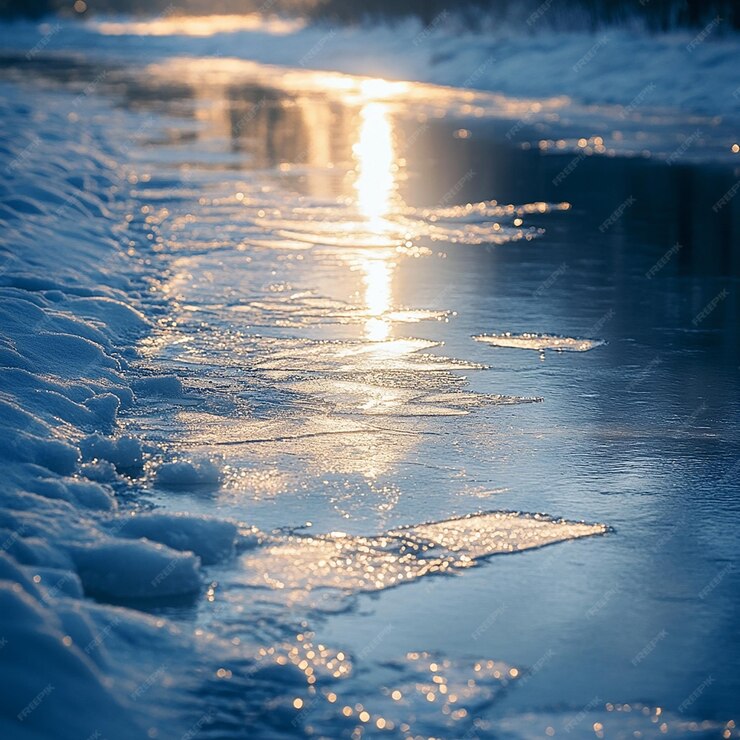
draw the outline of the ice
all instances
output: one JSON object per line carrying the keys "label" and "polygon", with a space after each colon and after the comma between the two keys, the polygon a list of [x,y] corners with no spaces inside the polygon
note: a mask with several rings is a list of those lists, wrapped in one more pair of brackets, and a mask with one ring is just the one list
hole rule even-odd
{"label": "ice", "polygon": [[433,574],[447,573],[474,566],[476,561],[493,555],[517,552],[573,539],[606,533],[605,525],[579,523],[508,512],[491,512],[390,531],[377,537],[358,537],[339,532],[317,537],[295,535],[284,541],[279,539],[258,550],[244,554],[242,560],[250,585],[269,585],[272,589],[304,591],[327,587],[349,591],[372,591],[386,589]]}
{"label": "ice", "polygon": [[[0,455],[4,474],[0,505],[0,737],[183,737],[191,726],[236,735],[256,719],[266,722],[265,738],[295,733],[303,722],[329,737],[365,724],[429,736],[474,736],[473,712],[497,699],[523,670],[486,655],[465,662],[419,651],[382,666],[302,638],[302,648],[286,640],[296,617],[317,620],[350,604],[350,597],[473,567],[485,559],[606,533],[607,526],[499,511],[399,528],[398,523],[426,517],[401,516],[405,491],[386,484],[385,473],[401,480],[417,464],[430,510],[441,508],[434,478],[442,468],[416,459],[421,448],[455,451],[457,417],[490,411],[499,439],[481,437],[486,464],[506,454],[501,429],[532,409],[507,407],[537,399],[526,385],[482,393],[467,378],[484,366],[454,356],[436,339],[438,323],[455,318],[441,295],[433,305],[395,305],[390,290],[397,261],[426,258],[448,244],[501,246],[541,235],[541,224],[568,210],[568,203],[448,203],[417,209],[393,203],[378,229],[350,202],[292,193],[293,184],[313,172],[261,172],[251,181],[242,166],[220,171],[217,154],[182,184],[176,145],[164,147],[168,165],[147,161],[134,132],[153,120],[164,142],[170,130],[153,113],[146,119],[87,93],[78,100],[53,85],[53,70],[42,88],[0,85],[3,118],[0,259]],[[283,79],[287,90],[343,89],[360,100],[369,92],[390,105],[408,95],[428,107],[508,117],[526,115],[533,103],[471,92],[381,84],[364,79],[252,67],[238,60],[160,60],[142,73],[110,72],[126,91],[147,77],[161,84],[177,69],[199,94],[213,81]],[[352,521],[353,531],[292,530],[309,499],[319,499],[335,520],[347,519],[361,484],[383,522]],[[484,53],[473,43],[436,66],[419,53],[418,67],[441,81]],[[111,42],[108,29],[63,24],[62,44]],[[494,72],[481,85],[539,86],[537,75]],[[315,64],[351,65],[357,31],[342,33],[335,57]],[[537,117],[573,110],[567,100],[537,100]],[[26,51],[35,35],[21,24],[2,36]],[[285,686],[303,690],[313,709],[299,716]],[[555,349],[584,349],[582,340],[536,335]],[[337,268],[357,278],[350,289],[335,296]],[[368,674],[381,669],[388,693],[377,697]],[[255,528],[253,516],[278,519],[285,529]],[[377,49],[398,44],[382,30],[371,31]],[[288,49],[256,44],[251,51],[288,57]],[[299,267],[312,261],[321,280],[310,282]],[[215,38],[234,52],[245,37]],[[673,84],[664,93],[685,101],[685,91]],[[161,52],[157,39],[138,62]],[[584,38],[574,38],[568,52],[586,48]],[[307,29],[300,42],[315,40],[316,29]],[[631,90],[609,92],[622,101]],[[203,110],[221,110],[205,98]],[[273,497],[262,509],[261,491]]]}
{"label": "ice", "polygon": [[[556,736],[562,733],[579,740],[597,736],[620,738],[644,738],[651,740],[662,738],[696,738],[702,740],[718,737],[732,737],[736,722],[694,721],[662,707],[639,702],[631,703],[613,703],[596,697],[582,707],[564,708],[558,711],[515,714],[502,718],[495,726],[496,736],[506,740],[535,740],[544,736]],[[478,724],[478,732],[472,736],[482,738],[493,729],[490,721]]]}
{"label": "ice", "polygon": [[591,339],[583,339],[546,334],[528,333],[515,334],[506,332],[501,334],[479,335],[472,337],[477,341],[499,347],[524,349],[542,352],[549,350],[560,352],[584,352],[605,344],[603,340]]}
{"label": "ice", "polygon": [[[483,707],[491,706],[501,699],[510,685],[515,684],[521,674],[519,669],[504,662],[487,659],[452,660],[440,653],[412,652],[376,667],[382,686],[381,691],[373,691],[365,682],[361,671],[355,671],[355,657],[321,644],[311,631],[302,631],[295,643],[278,644],[260,651],[255,662],[254,675],[259,678],[270,676],[283,681],[288,691],[296,697],[292,706],[291,726],[315,731],[349,735],[360,728],[371,736],[444,737],[476,737],[477,715]],[[379,642],[391,628],[387,625],[378,634]],[[318,689],[310,691],[318,676]]]}

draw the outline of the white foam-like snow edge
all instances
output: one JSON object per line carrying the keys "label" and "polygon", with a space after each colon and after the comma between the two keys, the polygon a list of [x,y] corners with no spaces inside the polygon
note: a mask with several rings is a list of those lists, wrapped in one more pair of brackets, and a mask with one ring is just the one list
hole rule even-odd
{"label": "white foam-like snow edge", "polygon": [[[0,220],[0,461],[3,471],[0,499],[0,737],[146,738],[147,700],[166,679],[167,671],[146,663],[173,648],[172,625],[112,604],[191,599],[203,590],[202,566],[232,557],[238,536],[236,524],[203,516],[122,510],[114,488],[129,475],[139,475],[146,458],[140,441],[119,432],[118,413],[136,404],[136,395],[175,397],[183,393],[179,380],[171,376],[139,377],[129,367],[132,342],[150,327],[141,298],[150,266],[128,253],[128,239],[117,234],[127,209],[124,173],[114,164],[115,146],[106,139],[104,127],[68,120],[69,99],[45,96],[45,111],[32,103],[11,103],[19,97],[3,87],[0,108],[4,126],[0,138]],[[108,651],[114,644],[137,660],[117,661]]]}

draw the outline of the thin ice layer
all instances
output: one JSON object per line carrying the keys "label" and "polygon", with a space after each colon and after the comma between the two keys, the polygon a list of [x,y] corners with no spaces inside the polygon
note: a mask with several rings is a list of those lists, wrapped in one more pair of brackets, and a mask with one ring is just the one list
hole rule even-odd
{"label": "thin ice layer", "polygon": [[553,520],[542,516],[505,512],[490,512],[390,531],[377,537],[352,536],[339,532],[313,537],[293,535],[273,542],[261,549],[247,554],[242,561],[250,585],[268,586],[272,588],[310,590],[314,588],[327,587],[351,591],[376,591],[412,581],[432,573],[449,572],[474,565],[477,560],[493,555],[521,551],[578,538],[606,533],[605,525]]}
{"label": "thin ice layer", "polygon": [[507,333],[473,336],[474,340],[499,347],[533,350],[541,352],[547,350],[577,352],[583,352],[605,344],[604,340],[590,339],[584,339],[537,333],[527,333],[515,334],[507,332]]}

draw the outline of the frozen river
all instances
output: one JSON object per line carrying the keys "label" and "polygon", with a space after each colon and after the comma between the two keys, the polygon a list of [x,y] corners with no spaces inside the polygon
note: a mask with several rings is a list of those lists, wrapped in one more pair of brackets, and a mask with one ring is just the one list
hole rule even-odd
{"label": "frozen river", "polygon": [[[161,59],[152,65],[89,66],[77,60],[5,59],[3,88],[72,112],[72,124],[105,126],[127,186],[119,233],[149,277],[138,307],[154,323],[130,355],[130,371],[139,381],[138,403],[121,416],[122,431],[141,440],[149,457],[142,473],[116,483],[123,511],[189,512],[237,521],[242,531],[235,556],[203,558],[204,592],[183,602],[135,605],[213,643],[196,658],[200,671],[212,658],[224,673],[192,681],[190,700],[176,674],[158,701],[187,706],[202,737],[590,737],[721,736],[740,707],[740,588],[737,568],[740,458],[739,213],[736,201],[721,202],[737,180],[737,169],[719,162],[684,162],[681,156],[606,156],[619,125],[605,114],[596,131],[580,119],[530,128],[516,102],[467,91],[215,59]],[[691,135],[693,121],[669,135]]]}

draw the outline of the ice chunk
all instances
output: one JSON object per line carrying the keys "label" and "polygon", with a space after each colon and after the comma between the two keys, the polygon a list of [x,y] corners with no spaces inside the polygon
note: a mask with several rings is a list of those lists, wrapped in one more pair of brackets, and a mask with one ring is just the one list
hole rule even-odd
{"label": "ice chunk", "polygon": [[499,347],[533,350],[541,352],[547,350],[577,352],[583,352],[605,344],[604,340],[590,339],[581,339],[547,334],[531,333],[512,334],[508,332],[499,334],[483,335],[474,335],[473,340]]}
{"label": "ice chunk", "polygon": [[531,549],[569,540],[606,533],[605,525],[556,520],[545,516],[505,512],[490,512],[390,531],[383,535],[372,537],[349,536],[338,531],[324,536],[291,536],[286,539],[276,539],[266,547],[247,553],[243,560],[251,584],[283,588],[310,590],[317,587],[331,587],[344,590],[371,591],[384,589],[431,574],[449,572],[473,566],[481,558]]}
{"label": "ice chunk", "polygon": [[93,463],[87,463],[81,466],[80,470],[81,474],[91,480],[99,482],[110,482],[115,481],[118,476],[115,467],[111,462],[104,460],[100,460]]}
{"label": "ice chunk", "polygon": [[108,430],[112,427],[115,422],[118,411],[121,405],[121,401],[119,397],[112,393],[105,393],[96,395],[85,401],[85,406],[96,415],[100,424]]}
{"label": "ice chunk", "polygon": [[135,380],[132,385],[137,394],[145,396],[151,396],[167,398],[176,398],[182,396],[182,384],[179,378],[173,375],[158,375],[154,376],[143,377]]}

